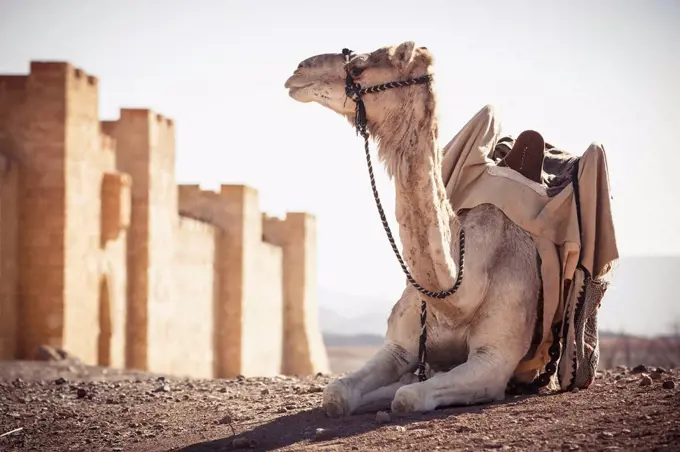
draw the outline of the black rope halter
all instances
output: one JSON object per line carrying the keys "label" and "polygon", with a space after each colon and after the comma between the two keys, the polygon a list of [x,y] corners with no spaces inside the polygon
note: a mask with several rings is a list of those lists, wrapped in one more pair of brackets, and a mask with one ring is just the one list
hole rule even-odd
{"label": "black rope halter", "polygon": [[[398,249],[385,215],[376,186],[370,155],[368,125],[365,105],[361,97],[362,95],[382,92],[394,88],[429,83],[432,79],[432,75],[426,75],[408,80],[391,82],[364,88],[355,82],[347,67],[353,52],[348,49],[343,49],[342,53],[345,58],[345,68],[347,73],[345,90],[347,97],[352,99],[356,103],[355,124],[358,134],[364,138],[364,148],[371,186],[378,211],[383,226],[393,251],[408,281],[421,293],[431,298],[442,299],[456,293],[463,281],[465,237],[464,231],[461,227],[459,239],[460,245],[459,267],[456,281],[453,287],[445,291],[435,292],[426,289],[416,282],[410,273]],[[420,382],[427,379],[425,372],[427,331],[426,333],[427,304],[425,299],[421,297],[421,309],[420,320],[421,328],[419,340],[419,353],[418,376]]]}

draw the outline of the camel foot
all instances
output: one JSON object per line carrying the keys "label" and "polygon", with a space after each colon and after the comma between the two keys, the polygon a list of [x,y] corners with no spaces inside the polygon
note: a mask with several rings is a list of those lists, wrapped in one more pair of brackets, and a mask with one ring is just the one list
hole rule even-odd
{"label": "camel foot", "polygon": [[420,383],[402,387],[397,391],[391,405],[391,410],[396,413],[423,412],[434,410],[436,408],[436,404],[433,399],[426,394],[426,388]]}
{"label": "camel foot", "polygon": [[323,396],[322,407],[328,417],[333,418],[337,418],[350,415],[358,403],[359,398],[350,387],[347,383],[341,380],[334,380],[324,389]]}

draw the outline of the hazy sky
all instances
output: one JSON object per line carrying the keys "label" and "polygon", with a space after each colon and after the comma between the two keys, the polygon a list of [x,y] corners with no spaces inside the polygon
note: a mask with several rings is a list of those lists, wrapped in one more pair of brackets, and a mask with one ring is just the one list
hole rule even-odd
{"label": "hazy sky", "polygon": [[[442,145],[449,141],[471,116],[487,103],[497,106],[506,131],[515,135],[528,128],[539,130],[550,142],[580,155],[593,140],[603,143],[608,154],[618,239],[622,254],[680,254],[680,220],[677,179],[659,176],[672,167],[664,158],[676,159],[680,137],[680,4],[676,1],[493,1],[477,2],[380,0],[360,3],[307,1],[142,1],[0,0],[0,73],[27,73],[30,60],[67,60],[100,79],[100,110],[102,119],[116,119],[120,107],[149,107],[177,121],[177,176],[180,182],[216,187],[221,182],[250,184],[260,191],[261,208],[276,215],[299,209],[317,214],[319,231],[319,281],[322,288],[347,294],[347,304],[333,308],[352,312],[388,308],[401,292],[405,280],[383,233],[370,190],[361,143],[345,120],[317,105],[295,103],[282,86],[300,61],[317,53],[338,52],[345,46],[362,52],[412,39],[435,53]],[[393,227],[394,191],[381,170],[377,172],[379,188]],[[378,299],[370,308],[357,300]],[[649,304],[657,313],[667,308]]]}

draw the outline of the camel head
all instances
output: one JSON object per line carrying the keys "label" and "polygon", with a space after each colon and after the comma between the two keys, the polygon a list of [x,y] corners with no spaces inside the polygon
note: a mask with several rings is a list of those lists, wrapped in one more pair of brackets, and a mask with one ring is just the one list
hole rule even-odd
{"label": "camel head", "polygon": [[[416,47],[414,43],[409,41],[396,46],[383,47],[369,53],[351,54],[348,61],[343,53],[322,54],[310,57],[301,62],[293,74],[285,83],[291,97],[300,103],[316,102],[354,121],[355,102],[345,94],[346,82],[348,72],[354,82],[365,88],[372,86],[415,78],[430,74],[432,70],[433,57],[426,47]],[[392,117],[398,118],[411,101],[415,101],[417,97],[426,95],[431,91],[424,85],[415,85],[362,96],[369,121],[369,128]]]}

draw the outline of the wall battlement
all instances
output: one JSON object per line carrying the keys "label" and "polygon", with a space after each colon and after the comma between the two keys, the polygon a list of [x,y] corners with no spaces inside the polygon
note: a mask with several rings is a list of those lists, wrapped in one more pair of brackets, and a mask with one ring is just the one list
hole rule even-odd
{"label": "wall battlement", "polygon": [[175,179],[175,121],[148,108],[121,108],[118,119],[102,121],[98,118],[98,78],[66,62],[32,61],[28,75],[0,75],[0,143],[12,142],[11,152],[23,156],[0,174],[0,353],[0,359],[32,359],[39,345],[60,346],[87,363],[209,378],[242,375],[309,374],[329,371],[316,319],[315,233],[313,217],[303,213],[289,213],[284,220],[270,219],[259,210],[258,190],[250,186],[223,184],[217,191],[203,190],[197,185],[177,185]]}

